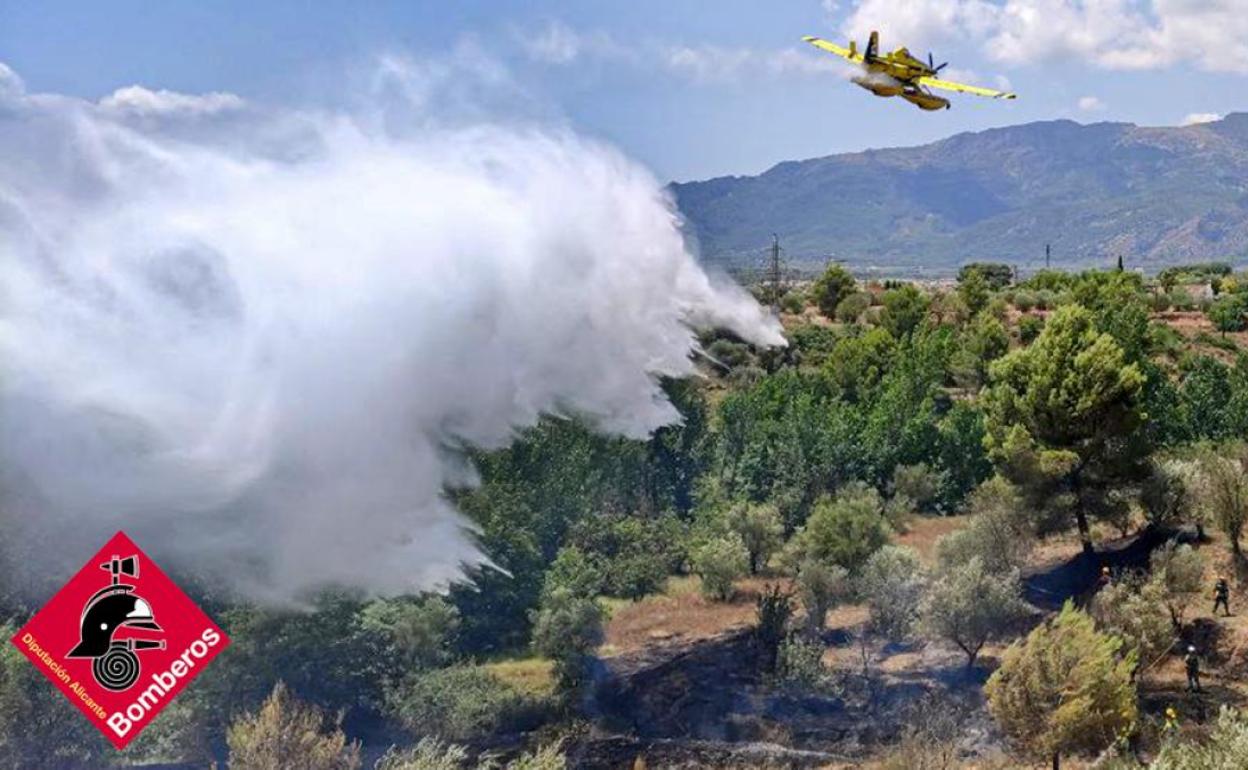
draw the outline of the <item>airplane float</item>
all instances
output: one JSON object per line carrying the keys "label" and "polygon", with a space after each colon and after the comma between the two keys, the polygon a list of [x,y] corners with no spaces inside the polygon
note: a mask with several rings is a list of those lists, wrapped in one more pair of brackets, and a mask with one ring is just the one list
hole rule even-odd
{"label": "airplane float", "polygon": [[904,47],[881,55],[879,51],[879,33],[872,31],[866,51],[859,51],[854,40],[845,48],[815,36],[805,36],[803,40],[823,50],[862,66],[863,74],[851,78],[854,83],[881,97],[899,96],[922,109],[930,111],[951,108],[950,100],[932,93],[930,89],[937,89],[965,93],[997,99],[1017,99],[1017,94],[938,79],[937,75],[947,64],[936,65],[930,53],[927,63],[917,59]]}

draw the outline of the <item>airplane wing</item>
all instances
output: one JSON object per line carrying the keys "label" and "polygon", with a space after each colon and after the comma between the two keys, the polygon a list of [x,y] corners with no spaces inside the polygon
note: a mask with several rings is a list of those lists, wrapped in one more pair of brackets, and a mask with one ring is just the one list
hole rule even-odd
{"label": "airplane wing", "polygon": [[818,48],[851,61],[859,63],[863,62],[863,58],[862,54],[840,46],[818,37],[812,36],[806,36],[801,39]]}
{"label": "airplane wing", "polygon": [[940,89],[999,99],[1007,99],[1012,100],[1017,98],[1017,94],[1010,92],[1005,92],[928,77],[922,77],[917,81],[920,85]]}

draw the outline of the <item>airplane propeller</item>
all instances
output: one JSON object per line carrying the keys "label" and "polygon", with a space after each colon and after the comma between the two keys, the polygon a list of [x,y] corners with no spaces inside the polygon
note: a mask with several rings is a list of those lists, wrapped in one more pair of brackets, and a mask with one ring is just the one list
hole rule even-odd
{"label": "airplane propeller", "polygon": [[934,73],[938,73],[948,65],[948,62],[943,63],[937,67],[934,63],[934,59],[933,54],[929,51],[929,67]]}

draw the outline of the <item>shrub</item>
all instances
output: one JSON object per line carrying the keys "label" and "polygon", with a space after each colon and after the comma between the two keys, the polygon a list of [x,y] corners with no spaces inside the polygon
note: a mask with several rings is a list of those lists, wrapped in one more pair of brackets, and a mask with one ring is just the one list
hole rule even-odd
{"label": "shrub", "polygon": [[1217,330],[1222,333],[1243,331],[1248,325],[1248,306],[1243,295],[1236,294],[1224,296],[1213,302],[1206,311],[1207,316]]}
{"label": "shrub", "polygon": [[866,563],[859,578],[859,593],[870,610],[872,629],[888,639],[900,640],[909,636],[919,615],[919,608],[927,582],[917,555],[909,548],[887,545],[878,550]]}
{"label": "shrub", "polygon": [[1018,324],[1019,339],[1024,344],[1029,344],[1037,338],[1043,330],[1044,326],[1044,318],[1031,314],[1020,317]]}
{"label": "shrub", "polygon": [[856,292],[843,297],[836,307],[835,314],[836,320],[848,324],[857,322],[871,305],[870,294],[863,292]]}
{"label": "shrub", "polygon": [[777,661],[777,677],[784,686],[800,690],[812,691],[821,689],[827,685],[827,670],[822,660],[825,649],[824,644],[796,635],[792,635],[779,645]]}
{"label": "shrub", "polygon": [[1091,606],[1091,612],[1101,630],[1121,638],[1124,642],[1124,652],[1135,652],[1137,663],[1146,667],[1171,648],[1176,638],[1172,622],[1167,609],[1164,587],[1159,581],[1153,580],[1146,582],[1124,577],[1100,589],[1096,594]]}
{"label": "shrub", "polygon": [[361,612],[361,624],[364,629],[380,635],[386,648],[387,659],[393,662],[399,669],[430,668],[445,665],[451,661],[460,619],[458,609],[437,595],[420,598],[398,598],[371,602]]}
{"label": "shrub", "polygon": [[576,594],[566,588],[556,588],[544,596],[533,618],[533,646],[536,652],[554,660],[560,685],[566,690],[575,689],[582,683],[589,653],[602,641],[603,611],[594,598]]}
{"label": "shrub", "polygon": [[600,594],[604,589],[606,568],[601,557],[596,554],[588,554],[575,546],[565,546],[560,549],[545,576],[543,584],[543,594],[548,594],[557,589],[566,589],[576,596],[592,598]]}
{"label": "shrub", "polygon": [[338,720],[331,720],[316,706],[300,702],[289,695],[284,684],[279,683],[257,713],[246,715],[230,726],[227,735],[230,766],[252,770],[283,770],[294,767],[310,770],[355,770],[361,766],[358,743],[348,743]]}
{"label": "shrub", "polygon": [[780,303],[781,308],[786,312],[792,314],[799,314],[803,312],[805,308],[805,298],[801,292],[792,290],[782,296]]}
{"label": "shrub", "polygon": [[692,559],[693,571],[701,577],[701,589],[705,595],[715,600],[724,601],[732,597],[734,581],[745,574],[749,565],[749,554],[739,535],[734,533],[730,535],[714,537],[693,550]]}
{"label": "shrub", "polygon": [[788,636],[788,627],[793,611],[791,596],[781,590],[780,586],[770,586],[759,595],[756,606],[756,623],[754,631],[754,638],[764,671],[775,671],[779,646]]}
{"label": "shrub", "polygon": [[392,747],[375,763],[374,770],[465,770],[469,757],[463,746],[445,743],[435,738],[424,738],[413,747],[403,750]]}
{"label": "shrub", "polygon": [[940,490],[942,482],[942,474],[923,463],[912,465],[899,465],[894,469],[891,486],[892,494],[907,497],[918,509],[925,509],[934,501]]}
{"label": "shrub", "polygon": [[684,560],[685,533],[683,524],[673,515],[648,517],[612,515],[587,518],[577,524],[567,541],[578,548],[603,569],[603,591],[609,595],[638,599],[661,588],[665,580]]}
{"label": "shrub", "polygon": [[852,275],[844,268],[836,264],[830,264],[819,278],[812,284],[811,295],[823,315],[828,318],[834,318],[837,307],[841,300],[853,293],[856,288],[856,283]]}
{"label": "shrub", "polygon": [[968,501],[967,510],[971,517],[968,525],[963,529],[944,536],[937,542],[937,558],[943,569],[950,569],[978,557],[988,572],[1002,574],[1023,567],[1032,549],[1035,539],[1027,518],[1028,512],[1015,488],[1001,477],[995,477],[980,485],[971,495]]}
{"label": "shrub", "polygon": [[857,572],[872,554],[888,541],[888,529],[883,514],[883,503],[875,489],[860,485],[847,485],[832,499],[824,499],[817,503],[803,528],[796,533],[790,544],[790,554],[794,564],[809,559],[840,565],[852,574]]}
{"label": "shrub", "polygon": [[740,538],[747,551],[750,574],[757,574],[760,568],[766,565],[768,558],[781,546],[784,529],[779,511],[774,505],[741,503],[732,508],[729,513],[728,525]]}
{"label": "shrub", "polygon": [[732,369],[751,362],[752,358],[749,348],[745,344],[724,339],[717,339],[706,348],[706,355],[718,362],[728,369]]}
{"label": "shrub", "polygon": [[509,729],[526,722],[534,706],[499,679],[478,666],[460,665],[410,675],[388,692],[389,712],[406,727],[421,736],[432,736],[452,740],[470,740]]}
{"label": "shrub", "polygon": [[839,604],[849,600],[852,594],[852,585],[847,571],[841,566],[810,559],[801,563],[797,571],[795,582],[799,599],[805,611],[808,630],[817,633],[823,629],[827,613]]}
{"label": "shrub", "polygon": [[1151,579],[1157,583],[1176,630],[1181,629],[1187,607],[1202,591],[1204,568],[1203,557],[1188,545],[1171,542],[1151,553],[1150,561]]}
{"label": "shrub", "polygon": [[1056,768],[1061,755],[1074,752],[1094,755],[1110,745],[1137,720],[1136,692],[1131,677],[1136,664],[1133,653],[1121,655],[1122,640],[1097,631],[1090,617],[1067,602],[1059,615],[1034,629],[1021,643],[1016,643],[1004,652],[1001,665],[984,686],[991,713],[1015,746],[1023,753],[1041,762],[1051,760]]}
{"label": "shrub", "polygon": [[1248,718],[1243,711],[1225,705],[1220,708],[1217,720],[1207,741],[1199,742],[1191,741],[1187,742],[1173,741],[1166,743],[1149,767],[1153,770],[1237,770],[1248,767]]}

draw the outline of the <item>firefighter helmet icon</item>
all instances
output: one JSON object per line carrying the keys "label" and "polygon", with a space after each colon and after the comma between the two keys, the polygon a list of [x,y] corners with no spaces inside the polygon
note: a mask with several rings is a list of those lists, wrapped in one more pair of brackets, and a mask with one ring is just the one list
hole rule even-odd
{"label": "firefighter helmet icon", "polygon": [[92,676],[100,686],[115,692],[126,690],[137,681],[141,669],[136,653],[145,650],[166,648],[163,640],[127,638],[114,639],[115,632],[122,627],[155,631],[163,631],[156,621],[149,603],[134,593],[136,586],[120,583],[123,577],[137,578],[140,572],[137,555],[124,558],[114,557],[99,567],[110,573],[110,584],[93,595],[84,606],[80,622],[80,642],[68,654],[68,658],[92,658]]}

